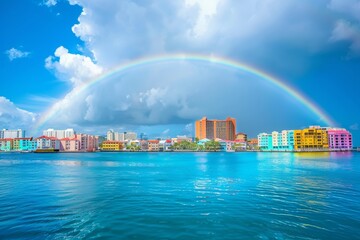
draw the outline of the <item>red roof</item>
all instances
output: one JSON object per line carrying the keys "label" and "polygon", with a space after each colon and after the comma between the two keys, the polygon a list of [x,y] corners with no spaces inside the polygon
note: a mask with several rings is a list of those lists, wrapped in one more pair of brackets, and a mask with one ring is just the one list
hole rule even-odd
{"label": "red roof", "polygon": [[159,143],[159,140],[148,140],[148,143]]}
{"label": "red roof", "polygon": [[14,138],[14,140],[32,140],[34,138],[31,137],[29,138]]}
{"label": "red roof", "polygon": [[42,139],[55,140],[60,140],[55,137],[52,137],[44,136],[44,135],[37,138],[38,139]]}

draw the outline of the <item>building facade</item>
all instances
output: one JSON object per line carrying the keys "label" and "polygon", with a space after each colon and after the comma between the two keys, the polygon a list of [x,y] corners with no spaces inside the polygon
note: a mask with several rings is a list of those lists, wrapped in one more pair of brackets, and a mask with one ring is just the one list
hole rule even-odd
{"label": "building facade", "polygon": [[329,149],[328,134],[326,129],[318,126],[311,126],[308,128],[306,128],[302,130],[294,130],[294,150],[297,151],[316,151],[325,150]]}
{"label": "building facade", "polygon": [[35,151],[37,148],[37,141],[31,137],[32,138],[17,138],[13,139],[13,150],[16,151]]}
{"label": "building facade", "polygon": [[233,118],[228,117],[224,120],[210,120],[205,117],[203,117],[203,118],[195,122],[195,137],[199,139],[205,139],[203,138],[214,139],[219,138],[225,140],[235,140],[236,136],[236,120]]}
{"label": "building facade", "polygon": [[14,130],[2,129],[4,130],[0,130],[0,139],[8,139],[12,138],[10,139],[19,138],[25,138],[25,130],[17,129],[18,130]]}
{"label": "building facade", "polygon": [[109,140],[102,142],[101,150],[106,151],[122,151],[124,147],[124,146],[123,142],[119,141],[107,141]]}
{"label": "building facade", "polygon": [[148,140],[148,151],[159,151],[159,140]]}
{"label": "building facade", "polygon": [[43,136],[49,137],[53,137],[59,139],[67,138],[71,138],[75,136],[76,132],[72,129],[68,128],[70,129],[61,130],[49,129],[43,131]]}
{"label": "building facade", "polygon": [[331,128],[327,130],[328,134],[329,148],[331,150],[350,150],[353,148],[352,137],[351,133],[345,129],[341,129]]}
{"label": "building facade", "polygon": [[36,139],[37,145],[37,149],[47,149],[60,150],[60,140],[54,137],[42,136]]}

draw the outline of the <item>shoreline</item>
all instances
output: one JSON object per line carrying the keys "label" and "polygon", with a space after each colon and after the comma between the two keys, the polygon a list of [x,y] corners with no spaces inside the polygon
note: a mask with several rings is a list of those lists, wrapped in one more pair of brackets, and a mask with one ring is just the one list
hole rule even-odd
{"label": "shoreline", "polygon": [[122,151],[124,150],[118,151],[64,151],[42,151],[38,152],[34,151],[33,152],[11,151],[0,151],[0,154],[25,154],[38,153],[43,154],[70,153],[68,154],[74,153],[78,154],[89,153],[252,153],[306,153],[329,153],[336,152],[340,153],[347,152],[360,152],[360,150],[354,149],[352,150],[331,150],[325,151],[327,150],[311,151],[263,151],[259,150],[239,151],[199,151],[189,150],[161,151]]}

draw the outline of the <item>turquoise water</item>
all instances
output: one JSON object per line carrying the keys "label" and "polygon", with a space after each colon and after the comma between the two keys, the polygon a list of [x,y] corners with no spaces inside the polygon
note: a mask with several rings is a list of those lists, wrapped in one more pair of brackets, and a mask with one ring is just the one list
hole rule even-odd
{"label": "turquoise water", "polygon": [[0,155],[0,239],[183,239],[359,239],[360,233],[360,153],[306,153],[302,154],[286,153],[106,153],[66,154],[4,154]]}

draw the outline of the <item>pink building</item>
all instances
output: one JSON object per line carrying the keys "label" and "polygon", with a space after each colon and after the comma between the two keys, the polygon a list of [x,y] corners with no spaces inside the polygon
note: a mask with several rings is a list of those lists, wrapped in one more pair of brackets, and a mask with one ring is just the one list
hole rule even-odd
{"label": "pink building", "polygon": [[60,139],[60,151],[71,152],[79,151],[80,143],[80,141],[74,137],[72,138],[66,138]]}
{"label": "pink building", "polygon": [[85,134],[76,134],[75,138],[78,140],[79,140],[80,144],[79,150],[82,151],[89,151],[87,152],[95,151],[97,150],[99,145],[98,142],[98,137],[96,136]]}
{"label": "pink building", "polygon": [[327,130],[328,134],[329,148],[331,150],[351,150],[353,147],[352,140],[352,136],[350,132],[345,129],[342,129],[332,128]]}
{"label": "pink building", "polygon": [[74,152],[72,151],[90,152],[95,151],[97,150],[99,145],[98,142],[98,138],[99,137],[85,134],[76,134],[74,137],[70,138],[65,138],[60,140],[61,144],[60,149],[60,151],[67,151]]}

